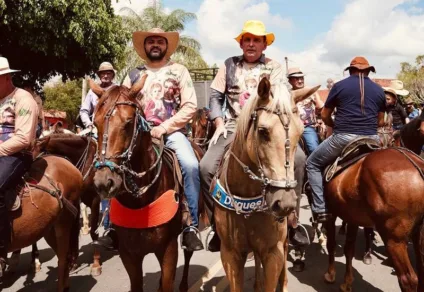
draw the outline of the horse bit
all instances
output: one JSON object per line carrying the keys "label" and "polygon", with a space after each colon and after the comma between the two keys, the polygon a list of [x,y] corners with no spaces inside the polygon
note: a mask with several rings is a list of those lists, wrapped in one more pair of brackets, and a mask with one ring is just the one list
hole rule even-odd
{"label": "horse bit", "polygon": [[[289,132],[290,120],[288,116],[286,121],[283,117],[288,115],[285,109],[282,113],[278,105],[276,110],[272,111],[266,107],[257,107],[251,115],[250,124],[247,133],[248,133],[252,123],[255,131],[254,145],[256,158],[258,162],[258,167],[259,175],[256,174],[233,153],[230,148],[229,153],[243,169],[244,173],[248,174],[249,178],[252,180],[261,182],[262,186],[261,196],[263,197],[263,202],[262,206],[251,212],[262,212],[267,210],[266,202],[265,198],[266,190],[269,186],[275,187],[280,189],[289,190],[294,189],[297,185],[297,181],[288,179],[290,166],[290,146],[291,142],[289,138]],[[278,116],[284,128],[286,136],[285,143],[285,162],[284,166],[286,171],[286,179],[280,180],[274,180],[266,177],[262,163],[259,157],[257,141],[258,141],[258,112],[260,109]],[[230,191],[227,181],[227,173],[225,173],[225,180],[226,190],[234,203],[234,198]],[[232,203],[237,214],[240,214],[236,204]],[[274,215],[279,222],[284,218],[279,218]],[[245,217],[247,217],[251,214],[246,214]]]}
{"label": "horse bit", "polygon": [[[138,173],[132,170],[130,161],[136,144],[136,141],[140,131],[147,132],[151,131],[151,127],[147,120],[141,115],[139,105],[130,101],[126,101],[118,102],[119,96],[125,92],[121,91],[113,106],[109,110],[105,116],[104,121],[104,125],[105,129],[103,134],[102,147],[100,154],[94,165],[97,170],[104,167],[108,167],[112,172],[115,171],[123,176],[123,181],[126,191],[139,197],[148,191],[156,182],[161,172],[162,164],[162,156],[164,148],[164,141],[162,136],[160,143],[159,150],[154,147],[157,158],[155,162],[145,171]],[[109,121],[115,109],[119,105],[134,107],[136,111],[132,138],[130,144],[126,150],[120,154],[115,155],[108,157],[105,156],[107,151],[107,144],[109,136],[108,132],[109,128]],[[155,176],[151,182],[147,185],[139,188],[134,181],[134,178],[140,179],[155,169],[157,169]],[[114,159],[121,159],[124,161],[119,165],[112,161]]]}

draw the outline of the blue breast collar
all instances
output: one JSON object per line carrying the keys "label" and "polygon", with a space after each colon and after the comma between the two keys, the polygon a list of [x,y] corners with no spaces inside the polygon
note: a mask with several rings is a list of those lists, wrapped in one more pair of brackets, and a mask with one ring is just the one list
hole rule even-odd
{"label": "blue breast collar", "polygon": [[[262,210],[262,206],[265,205],[264,198],[263,196],[259,196],[251,198],[244,198],[233,196],[237,208],[241,214],[248,214],[252,213],[256,211]],[[227,194],[225,190],[221,185],[219,180],[217,178],[215,186],[212,192],[212,196],[217,203],[223,207],[230,210],[235,211],[234,204],[232,198]]]}

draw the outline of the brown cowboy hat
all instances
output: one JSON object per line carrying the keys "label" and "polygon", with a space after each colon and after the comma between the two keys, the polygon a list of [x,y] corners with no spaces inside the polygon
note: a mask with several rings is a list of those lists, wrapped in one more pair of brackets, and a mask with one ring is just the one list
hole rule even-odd
{"label": "brown cowboy hat", "polygon": [[363,70],[370,69],[372,72],[376,73],[375,67],[370,65],[368,61],[365,57],[358,56],[353,59],[352,60],[350,64],[344,71],[348,70],[351,68],[355,68],[359,70]]}
{"label": "brown cowboy hat", "polygon": [[164,37],[168,43],[166,55],[163,57],[168,60],[173,53],[174,53],[178,46],[179,42],[179,32],[166,32],[159,28],[154,28],[148,31],[138,31],[134,32],[132,37],[133,43],[134,48],[139,56],[144,60],[149,60],[146,54],[144,45],[145,39],[151,36],[157,36]]}

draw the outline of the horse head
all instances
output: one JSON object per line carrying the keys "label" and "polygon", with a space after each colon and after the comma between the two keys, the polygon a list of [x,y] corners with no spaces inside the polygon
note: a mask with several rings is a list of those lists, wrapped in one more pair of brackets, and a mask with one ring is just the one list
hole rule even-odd
{"label": "horse head", "polygon": [[136,83],[129,89],[124,86],[116,86],[111,88],[106,91],[93,82],[89,83],[92,90],[100,98],[94,114],[94,123],[98,132],[98,139],[97,160],[95,164],[96,172],[94,178],[94,184],[99,194],[104,198],[115,196],[121,192],[124,184],[124,180],[128,170],[134,171],[138,171],[140,166],[140,161],[134,164],[133,153],[136,151],[143,132],[143,127],[148,127],[145,123],[144,114],[137,96],[144,85],[147,74],[140,81]]}
{"label": "horse head", "polygon": [[315,92],[320,86],[290,94],[284,84],[275,85],[272,90],[270,80],[263,78],[258,87],[258,94],[256,98],[251,98],[244,106],[239,118],[235,138],[231,151],[247,166],[255,173],[262,183],[261,188],[270,212],[276,217],[280,218],[288,215],[296,207],[297,197],[294,190],[296,183],[294,179],[294,156],[298,142],[303,131],[303,127],[297,110],[296,103],[306,98]]}

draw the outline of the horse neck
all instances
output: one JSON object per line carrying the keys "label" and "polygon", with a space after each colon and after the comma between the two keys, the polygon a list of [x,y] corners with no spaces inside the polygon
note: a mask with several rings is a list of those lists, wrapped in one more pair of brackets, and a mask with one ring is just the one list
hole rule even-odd
{"label": "horse neck", "polygon": [[[258,196],[261,192],[261,183],[250,179],[248,175],[244,172],[240,164],[231,155],[226,159],[229,159],[227,169],[227,175],[225,178],[225,170],[221,175],[220,180],[225,188],[227,183],[229,189],[232,194],[241,197],[253,197]],[[239,146],[235,145],[234,147],[232,146],[231,150],[237,158],[239,158],[244,164],[248,166],[251,171],[258,175],[258,167],[255,163],[251,161],[246,151]],[[243,183],[239,183],[242,181]],[[225,168],[225,162],[224,165]]]}
{"label": "horse neck", "polygon": [[[79,137],[74,139],[60,138],[51,138],[47,145],[45,149],[48,153],[55,154],[67,157],[74,165],[78,163],[85,151],[87,146],[87,140],[82,137]],[[94,158],[94,153],[96,149],[94,147],[93,156]]]}

